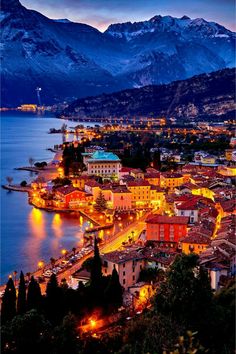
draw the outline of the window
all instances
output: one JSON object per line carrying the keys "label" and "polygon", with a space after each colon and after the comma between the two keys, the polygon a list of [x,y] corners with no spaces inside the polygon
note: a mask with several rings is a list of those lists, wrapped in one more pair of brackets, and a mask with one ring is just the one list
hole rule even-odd
{"label": "window", "polygon": [[125,271],[123,271],[123,276],[125,276]]}
{"label": "window", "polygon": [[124,285],[126,281],[124,280],[126,279],[123,279],[123,283]]}
{"label": "window", "polygon": [[125,263],[123,263],[123,268],[125,268]]}
{"label": "window", "polygon": [[134,281],[135,281],[135,277],[134,274],[132,278],[133,280]]}
{"label": "window", "polygon": [[133,267],[133,272],[135,272],[135,267]]}

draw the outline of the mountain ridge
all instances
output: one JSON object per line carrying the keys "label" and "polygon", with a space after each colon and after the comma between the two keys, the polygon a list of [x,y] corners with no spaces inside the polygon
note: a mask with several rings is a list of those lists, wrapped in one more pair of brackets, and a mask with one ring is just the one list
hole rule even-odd
{"label": "mountain ridge", "polygon": [[169,118],[182,118],[186,119],[200,117],[218,117],[232,113],[235,109],[234,91],[235,85],[235,68],[231,69],[226,69],[211,73],[198,75],[188,79],[176,81],[169,84],[147,86],[140,88],[125,90],[111,94],[105,94],[94,97],[87,97],[83,99],[78,99],[71,104],[61,113],[61,117],[82,117],[100,118],[113,117],[136,116],[145,116],[149,117],[154,116],[163,116]]}
{"label": "mountain ridge", "polygon": [[[121,38],[111,35],[111,28],[126,27],[127,24],[113,24],[103,33],[89,25],[68,21],[64,19],[54,20],[50,19],[36,11],[27,9],[17,0],[3,0],[1,15],[1,50],[2,106],[10,106],[25,103],[37,103],[36,87],[41,87],[42,103],[51,104],[66,100],[71,101],[79,97],[83,97],[118,91],[127,88],[140,87],[151,84],[162,84],[191,77],[195,75],[234,66],[235,33],[231,32],[220,25],[203,20],[197,21],[184,16],[180,20],[169,16],[155,16],[149,20],[128,25],[129,31],[132,35],[128,41],[121,32]],[[152,30],[147,32],[133,32],[137,27]],[[186,23],[181,28],[181,23]]]}

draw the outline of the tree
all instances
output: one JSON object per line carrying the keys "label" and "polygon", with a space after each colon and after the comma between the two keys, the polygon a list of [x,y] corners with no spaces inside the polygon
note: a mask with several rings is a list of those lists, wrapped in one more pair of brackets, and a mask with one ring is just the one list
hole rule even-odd
{"label": "tree", "polygon": [[63,317],[64,315],[64,310],[63,293],[63,289],[59,287],[56,275],[52,274],[47,284],[46,293],[46,312],[48,317],[50,321],[54,324],[58,323]]}
{"label": "tree", "polygon": [[94,207],[96,211],[101,212],[105,211],[107,208],[107,203],[104,196],[102,192],[100,190],[100,192],[95,202],[96,202],[95,206]]}
{"label": "tree", "polygon": [[50,260],[51,267],[54,268],[56,262],[55,258],[51,257]]}
{"label": "tree", "polygon": [[22,314],[26,312],[26,289],[24,275],[22,271],[21,270],[20,276],[19,287],[18,291],[17,306],[17,314]]}
{"label": "tree", "polygon": [[198,266],[198,256],[193,254],[189,255],[179,255],[171,266],[167,276],[166,282],[162,283],[160,290],[157,294],[156,301],[156,308],[158,312],[165,314],[169,314],[179,322],[186,326],[186,330],[201,330],[203,321],[207,318],[212,305],[212,293],[210,283],[207,272],[202,267]]}
{"label": "tree", "polygon": [[153,168],[154,168],[159,170],[161,166],[160,153],[159,148],[158,150],[154,151],[153,158]]}
{"label": "tree", "polygon": [[77,338],[78,335],[77,330],[77,326],[78,326],[76,318],[70,313],[64,317],[61,325],[57,327],[56,327],[53,334],[54,336],[54,353],[60,354],[71,353],[69,354],[76,353],[81,353],[80,348],[80,343]]}
{"label": "tree", "polygon": [[38,283],[32,275],[28,288],[27,299],[27,309],[29,310],[34,309],[38,310],[41,309],[42,303],[42,298],[41,291],[40,287]]}
{"label": "tree", "polygon": [[105,297],[107,301],[112,307],[117,308],[121,306],[123,301],[123,297],[122,296],[123,290],[119,280],[119,276],[115,267],[115,264],[112,273],[112,275],[110,279],[109,283],[105,291]]}
{"label": "tree", "polygon": [[9,187],[11,185],[13,181],[13,177],[9,176],[7,176],[6,179],[7,180]]}
{"label": "tree", "polygon": [[2,306],[1,310],[2,318],[2,323],[4,323],[7,321],[12,319],[16,314],[16,290],[12,278],[10,277],[7,282],[6,286],[2,300]]}
{"label": "tree", "polygon": [[21,187],[26,187],[27,185],[27,181],[24,180],[20,183]]}
{"label": "tree", "polygon": [[62,178],[58,177],[52,180],[52,181],[55,187],[57,187],[67,185],[71,185],[72,183],[70,179],[68,178]]}
{"label": "tree", "polygon": [[82,264],[81,268],[87,270],[89,272],[91,272],[92,266],[93,268],[94,257],[90,257],[86,259]]}
{"label": "tree", "polygon": [[35,161],[34,158],[30,157],[29,156],[29,160],[28,160],[31,167],[32,167]]}
{"label": "tree", "polygon": [[142,281],[147,282],[156,281],[158,272],[158,269],[156,268],[146,268],[148,269],[143,269],[140,271],[139,280]]}
{"label": "tree", "polygon": [[98,243],[97,239],[95,236],[94,245],[94,255],[90,276],[90,287],[92,299],[91,300],[94,304],[95,305],[101,305],[103,298],[102,269],[102,263],[99,252]]}
{"label": "tree", "polygon": [[94,254],[93,261],[91,269],[91,276],[90,281],[91,279],[91,285],[96,287],[97,284],[98,286],[101,282],[102,276],[102,262],[101,260],[99,251],[97,238],[95,236],[94,245]]}
{"label": "tree", "polygon": [[50,343],[49,338],[49,334],[51,330],[49,322],[45,320],[45,319],[42,315],[38,314],[36,310],[32,310],[24,314],[14,317],[14,319],[6,324],[2,329],[1,345],[3,349],[1,353],[13,353],[17,354],[26,353],[32,353],[36,354],[45,353],[49,353],[49,347]]}
{"label": "tree", "polygon": [[65,134],[67,129],[67,126],[64,122],[61,127],[61,131],[64,135]]}

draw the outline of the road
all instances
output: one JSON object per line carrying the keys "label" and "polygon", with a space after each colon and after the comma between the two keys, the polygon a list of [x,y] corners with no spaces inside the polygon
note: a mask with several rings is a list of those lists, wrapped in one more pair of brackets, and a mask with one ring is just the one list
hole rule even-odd
{"label": "road", "polygon": [[[100,245],[100,253],[102,254],[114,251],[122,247],[122,242],[127,242],[129,237],[132,237],[133,241],[137,241],[141,233],[145,228],[145,220],[149,213],[145,213],[140,219],[135,221],[119,232],[112,236],[107,240],[105,244]],[[75,263],[69,268],[66,269],[57,275],[58,283],[60,283],[62,279],[70,280],[71,275],[77,271],[81,268],[82,264],[85,260],[93,255],[93,251],[91,251]],[[33,277],[38,277],[42,276],[43,271],[44,270],[40,269],[35,272],[30,274],[35,276]],[[46,289],[46,285],[48,280],[40,284],[42,294],[44,294]],[[55,261],[55,266],[59,264],[65,258],[61,257]],[[0,286],[0,291],[4,290],[5,285]],[[49,269],[52,267],[48,264],[44,269]],[[18,286],[18,281],[16,283]]]}
{"label": "road", "polygon": [[111,240],[106,244],[101,246],[100,249],[100,253],[106,253],[114,251],[120,248],[121,247],[123,242],[127,242],[129,237],[133,237],[133,241],[137,241],[138,238],[141,233],[145,228],[145,222],[141,219],[136,221],[130,225],[125,229],[116,234],[113,240]]}

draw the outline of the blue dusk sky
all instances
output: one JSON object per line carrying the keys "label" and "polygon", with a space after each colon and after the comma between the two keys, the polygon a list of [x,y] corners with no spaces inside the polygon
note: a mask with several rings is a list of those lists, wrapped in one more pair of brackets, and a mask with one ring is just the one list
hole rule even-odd
{"label": "blue dusk sky", "polygon": [[49,17],[49,18],[58,19],[66,18],[75,22],[82,22],[93,26],[103,31],[112,23],[132,21],[131,22],[147,20],[156,15],[170,15],[174,17],[181,17],[185,14],[191,18],[196,18],[201,17],[209,21],[214,21],[219,23],[231,30],[236,31],[235,4],[235,0],[188,0],[184,1],[178,0],[21,0],[22,5],[28,8],[36,10]]}

